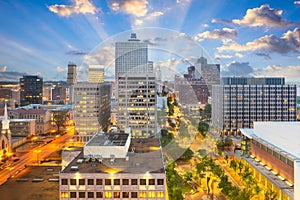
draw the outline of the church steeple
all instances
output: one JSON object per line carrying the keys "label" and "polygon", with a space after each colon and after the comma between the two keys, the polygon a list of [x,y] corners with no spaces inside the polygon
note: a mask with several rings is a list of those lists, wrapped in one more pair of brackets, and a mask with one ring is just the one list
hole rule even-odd
{"label": "church steeple", "polygon": [[4,114],[2,122],[2,128],[1,133],[7,138],[8,144],[8,152],[12,152],[12,142],[11,133],[9,128],[9,124],[10,122],[8,118],[7,108],[7,104],[5,102]]}

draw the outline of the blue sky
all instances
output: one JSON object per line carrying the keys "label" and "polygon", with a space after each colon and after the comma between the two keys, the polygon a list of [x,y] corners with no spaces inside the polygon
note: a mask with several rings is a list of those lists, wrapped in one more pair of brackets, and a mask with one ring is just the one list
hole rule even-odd
{"label": "blue sky", "polygon": [[3,80],[8,77],[18,76],[22,73],[39,74],[46,80],[65,80],[68,61],[74,61],[81,70],[80,74],[86,72],[86,64],[101,64],[107,67],[107,75],[113,74],[114,42],[128,38],[132,29],[137,29],[138,37],[142,40],[149,43],[150,53],[150,59],[154,61],[156,66],[161,65],[163,71],[170,69],[175,73],[184,73],[184,69],[203,53],[208,58],[210,63],[217,63],[221,64],[223,75],[247,76],[285,76],[288,81],[300,81],[300,1],[280,0],[265,1],[251,0],[217,0],[213,1],[209,0],[167,0],[161,1],[151,0],[39,0],[0,0],[0,78]]}

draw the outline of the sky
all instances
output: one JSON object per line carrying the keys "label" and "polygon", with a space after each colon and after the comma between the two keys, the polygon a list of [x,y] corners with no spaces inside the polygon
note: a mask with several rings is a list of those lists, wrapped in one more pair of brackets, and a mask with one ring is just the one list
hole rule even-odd
{"label": "sky", "polygon": [[[300,1],[292,0],[272,0],[268,1],[252,0],[165,0],[161,1],[153,0],[0,0],[0,80],[15,80],[23,74],[38,74],[46,80],[66,80],[67,66],[70,61],[77,63],[81,80],[86,78],[87,65],[92,64],[98,64],[106,66],[106,77],[113,77],[114,61],[114,43],[118,41],[126,41],[130,36],[130,32],[136,32],[138,37],[149,45],[149,59],[153,61],[155,67],[160,66],[163,72],[170,70],[175,74],[185,73],[186,68],[193,64],[195,60],[203,55],[210,63],[221,64],[222,76],[284,76],[288,82],[300,82]],[[166,79],[172,78],[165,75]]]}

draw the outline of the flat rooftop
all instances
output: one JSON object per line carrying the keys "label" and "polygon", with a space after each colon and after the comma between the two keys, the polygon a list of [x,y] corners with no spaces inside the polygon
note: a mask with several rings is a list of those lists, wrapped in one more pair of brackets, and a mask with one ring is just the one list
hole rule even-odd
{"label": "flat rooftop", "polygon": [[147,173],[145,172],[154,173],[164,173],[164,169],[162,153],[159,140],[156,138],[132,138],[130,146],[126,158],[89,158],[91,159],[84,158],[83,151],[72,161],[69,164],[61,173],[74,173],[78,172],[83,173],[112,173],[110,172],[119,173],[134,173],[132,174],[141,173]]}
{"label": "flat rooftop", "polygon": [[124,146],[127,140],[129,135],[126,133],[105,133],[101,134],[97,134],[85,145],[88,146]]}

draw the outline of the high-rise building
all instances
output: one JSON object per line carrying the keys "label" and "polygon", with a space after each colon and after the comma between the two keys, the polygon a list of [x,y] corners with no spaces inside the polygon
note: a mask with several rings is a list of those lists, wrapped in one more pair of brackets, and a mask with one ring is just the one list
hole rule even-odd
{"label": "high-rise building", "polygon": [[242,158],[253,172],[254,176],[252,177],[260,184],[272,188],[273,191],[279,199],[289,199],[300,200],[300,150],[299,152],[300,141],[295,138],[299,138],[300,122],[254,122],[254,127],[250,129],[241,129],[242,139]]}
{"label": "high-rise building", "polygon": [[127,128],[131,128],[131,135],[134,137],[146,137],[155,136],[157,129],[156,120],[157,122],[156,105],[156,78],[153,72],[153,62],[148,62],[148,53],[147,44],[141,42],[137,39],[136,34],[132,33],[130,39],[126,42],[117,42],[115,52],[116,57],[115,62],[115,72],[117,84],[117,88],[118,112],[117,117],[118,125],[122,131]]}
{"label": "high-rise building", "polygon": [[253,121],[296,121],[296,85],[284,85],[284,78],[242,78],[234,77],[232,78],[223,78],[224,85],[213,85],[212,108],[212,123],[219,131],[225,134],[236,134],[240,128],[253,128]]}
{"label": "high-rise building", "polygon": [[75,63],[71,62],[69,62],[68,65],[67,80],[67,84],[70,85],[74,85],[77,81],[77,65]]}
{"label": "high-rise building", "polygon": [[23,78],[20,78],[20,100],[21,106],[32,104],[42,104],[43,90],[43,80],[41,77],[37,76],[25,75],[27,76],[23,76]]}
{"label": "high-rise building", "polygon": [[75,136],[77,140],[83,142],[87,142],[96,133],[102,131],[106,131],[110,123],[110,110],[111,88],[111,83],[95,83],[79,82],[74,85],[74,109],[75,131]]}
{"label": "high-rise building", "polygon": [[89,65],[88,78],[88,82],[95,83],[103,83],[104,81],[104,66],[102,65]]}
{"label": "high-rise building", "polygon": [[60,173],[59,178],[60,179],[59,186],[60,200],[81,199],[144,199],[165,200],[167,196],[166,192],[166,177],[160,145],[158,138],[130,138],[130,135],[126,133],[101,133],[95,135],[83,148],[83,149]]}

